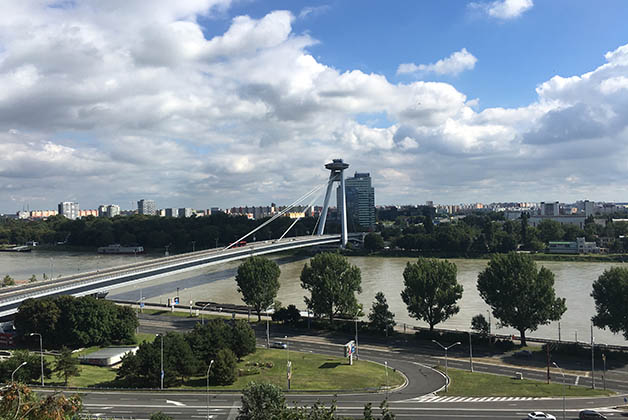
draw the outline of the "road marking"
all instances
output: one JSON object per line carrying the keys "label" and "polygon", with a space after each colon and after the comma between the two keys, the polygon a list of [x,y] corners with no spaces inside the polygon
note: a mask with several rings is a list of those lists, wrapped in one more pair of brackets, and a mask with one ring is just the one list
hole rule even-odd
{"label": "road marking", "polygon": [[166,400],[166,404],[172,404],[176,406],[186,406],[186,405],[180,402],[168,400]]}
{"label": "road marking", "polygon": [[539,400],[546,398],[540,397],[443,397],[428,395],[424,396],[396,402],[404,402],[408,403],[412,402],[427,403],[446,403],[479,402],[487,402],[510,401]]}

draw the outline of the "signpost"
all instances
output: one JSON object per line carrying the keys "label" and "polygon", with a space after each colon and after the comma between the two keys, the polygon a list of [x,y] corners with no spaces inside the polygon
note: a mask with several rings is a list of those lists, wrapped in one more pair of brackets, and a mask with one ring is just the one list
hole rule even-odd
{"label": "signpost", "polygon": [[356,341],[352,340],[344,345],[344,357],[349,357],[350,365],[353,365],[353,357],[356,352],[356,347],[355,342]]}

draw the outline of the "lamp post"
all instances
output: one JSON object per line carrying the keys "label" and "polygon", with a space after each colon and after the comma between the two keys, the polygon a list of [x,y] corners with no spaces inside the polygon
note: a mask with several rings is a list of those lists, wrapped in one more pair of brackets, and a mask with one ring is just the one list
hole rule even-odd
{"label": "lamp post", "polygon": [[358,320],[356,316],[355,323],[355,340],[356,356],[356,360],[360,359],[359,358],[359,354],[358,335]]}
{"label": "lamp post", "polygon": [[209,378],[210,370],[214,362],[214,360],[211,360],[207,371],[207,418],[208,420],[211,419],[210,412],[210,405],[209,386]]}
{"label": "lamp post", "polygon": [[491,330],[491,319],[490,310],[487,310],[488,318],[488,330],[489,340],[490,342]]}
{"label": "lamp post", "polygon": [[14,383],[14,376],[17,371],[22,367],[27,364],[27,362],[23,362],[12,372],[11,377],[11,382]]}
{"label": "lamp post", "polygon": [[42,388],[44,385],[44,367],[43,350],[42,335],[39,333],[34,332],[29,334],[29,336],[39,336],[40,348],[40,352],[41,372],[41,382]]}
{"label": "lamp post", "polygon": [[468,333],[469,335],[469,347],[470,365],[470,371],[472,372],[474,371],[473,366],[472,346],[472,338],[470,330]]}
{"label": "lamp post", "polygon": [[553,365],[560,370],[562,376],[563,382],[563,420],[566,420],[566,399],[565,380],[565,376],[563,371],[562,368],[559,367],[556,362],[553,362]]}
{"label": "lamp post", "polygon": [[389,388],[388,371],[388,365],[387,361],[384,362],[385,366],[386,384],[386,400],[388,400],[389,396]]}
{"label": "lamp post", "polygon": [[448,350],[453,347],[462,343],[456,342],[452,344],[449,346],[444,346],[436,340],[432,340],[432,342],[440,346],[445,352],[445,374],[447,377],[445,386],[445,390],[447,393],[448,389],[449,378],[448,375]]}
{"label": "lamp post", "polygon": [[203,310],[205,310],[205,308],[206,308],[211,304],[209,303],[208,303],[202,307],[201,310],[201,324],[204,325]]}
{"label": "lamp post", "polygon": [[161,366],[160,375],[160,389],[163,390],[164,388],[164,352],[163,347],[164,343],[163,339],[163,335],[164,334],[160,333],[155,335],[161,337],[161,352],[160,350],[161,359],[160,368]]}
{"label": "lamp post", "polygon": [[288,390],[290,390],[291,382],[291,364],[289,356],[289,345],[288,338],[289,337],[285,336],[287,355],[287,384]]}
{"label": "lamp post", "polygon": [[270,347],[269,332],[269,321],[268,314],[269,308],[267,308],[266,311],[266,333],[267,349],[271,348]]}

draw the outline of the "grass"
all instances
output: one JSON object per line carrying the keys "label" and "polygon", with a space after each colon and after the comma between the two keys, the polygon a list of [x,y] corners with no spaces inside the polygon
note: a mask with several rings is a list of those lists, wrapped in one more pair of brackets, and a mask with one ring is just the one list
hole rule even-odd
{"label": "grass", "polygon": [[[440,392],[439,395],[454,396],[484,397],[489,396],[499,397],[503,396],[524,397],[559,397],[563,395],[563,383],[552,383],[548,384],[544,382],[526,379],[520,380],[504,376],[459,370],[450,368],[448,371],[451,381],[447,392]],[[567,385],[565,389],[565,395],[571,397],[584,397],[605,396],[614,394],[612,391],[608,391],[579,386]],[[439,370],[445,370],[439,366]]]}
{"label": "grass", "polygon": [[[386,386],[386,376],[385,367],[371,362],[361,361],[354,361],[354,366],[349,366],[347,359],[307,353],[290,352],[290,359],[292,363],[292,371],[291,390],[353,390],[378,389]],[[236,390],[244,388],[251,381],[275,384],[283,388],[287,388],[286,371],[286,351],[278,349],[259,349],[253,354],[249,355],[239,362],[237,369],[260,372],[254,375],[238,376],[234,384],[227,386],[212,386],[211,389],[224,390]],[[81,371],[80,376],[70,378],[68,386],[79,387],[118,386],[115,381],[116,372],[115,368],[81,365]],[[177,388],[184,389],[206,389],[206,376],[191,378]],[[392,369],[388,369],[388,383],[392,388],[403,384],[405,379],[402,375]],[[45,382],[49,385],[63,386],[64,382],[62,378],[53,373],[53,377]],[[272,367],[255,367],[255,363],[264,365],[272,363]],[[51,356],[46,356],[47,360],[52,363],[55,359]]]}
{"label": "grass", "polygon": [[[292,368],[291,390],[345,390],[378,389],[386,386],[386,374],[384,366],[370,362],[362,361],[354,361],[353,366],[349,366],[347,359],[307,353],[294,352],[290,351],[290,357]],[[242,389],[251,381],[275,384],[283,388],[287,388],[286,369],[286,350],[264,349],[258,349],[255,353],[244,358],[238,365],[239,369],[251,369],[254,362],[265,364],[271,361],[273,368],[262,367],[259,374],[238,377],[233,385],[221,387],[211,387],[215,389]],[[402,375],[388,368],[388,380],[391,387],[403,385],[405,379]],[[197,387],[204,387],[206,383],[206,377],[193,378],[183,385],[184,388]]]}

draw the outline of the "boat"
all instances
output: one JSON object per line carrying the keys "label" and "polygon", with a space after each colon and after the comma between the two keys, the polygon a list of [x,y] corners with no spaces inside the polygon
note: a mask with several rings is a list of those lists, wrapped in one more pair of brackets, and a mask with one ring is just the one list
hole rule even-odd
{"label": "boat", "polygon": [[6,247],[0,248],[0,252],[31,252],[32,248],[28,246],[13,246],[11,247]]}
{"label": "boat", "polygon": [[119,244],[110,244],[110,245],[98,248],[98,253],[105,254],[135,254],[144,252],[144,248],[141,246],[122,246]]}

